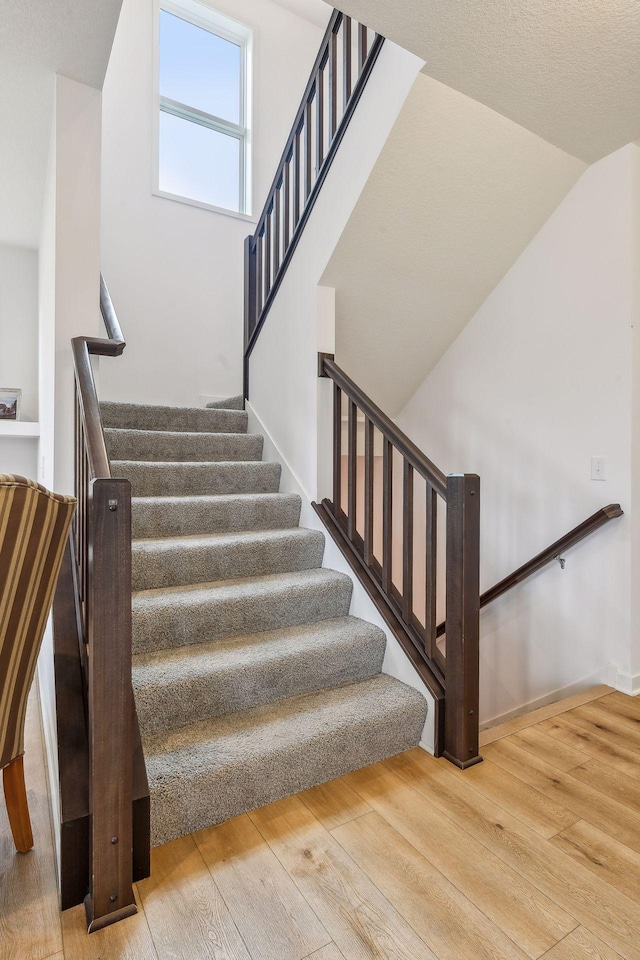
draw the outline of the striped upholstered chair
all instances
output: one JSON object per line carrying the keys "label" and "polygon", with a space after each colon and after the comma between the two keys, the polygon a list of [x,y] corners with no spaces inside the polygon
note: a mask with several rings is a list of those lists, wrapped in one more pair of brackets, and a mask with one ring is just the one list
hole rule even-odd
{"label": "striped upholstered chair", "polygon": [[35,667],[52,601],[75,504],[75,498],[55,495],[33,481],[18,476],[0,474],[0,762],[9,821],[17,850],[24,853],[31,849],[33,842],[25,785],[23,764],[25,716],[28,694],[34,677]]}

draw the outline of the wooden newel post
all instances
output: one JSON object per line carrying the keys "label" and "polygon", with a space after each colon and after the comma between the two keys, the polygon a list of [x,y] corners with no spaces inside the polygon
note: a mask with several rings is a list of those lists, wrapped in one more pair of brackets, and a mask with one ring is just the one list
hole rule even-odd
{"label": "wooden newel post", "polygon": [[90,776],[91,842],[89,893],[85,902],[89,933],[137,912],[132,885],[132,774],[133,752],[133,697],[131,681],[131,489],[129,480],[97,479],[91,482],[89,526],[88,629],[89,661],[88,697]]}
{"label": "wooden newel post", "polygon": [[247,350],[250,339],[254,331],[257,319],[256,280],[256,251],[253,245],[253,236],[251,235],[245,238],[244,251],[244,355],[243,388],[244,399],[248,399],[249,383],[249,356]]}
{"label": "wooden newel post", "polygon": [[479,753],[479,544],[480,509],[480,479],[476,474],[447,475],[446,618],[446,699],[444,756],[462,769],[481,761]]}

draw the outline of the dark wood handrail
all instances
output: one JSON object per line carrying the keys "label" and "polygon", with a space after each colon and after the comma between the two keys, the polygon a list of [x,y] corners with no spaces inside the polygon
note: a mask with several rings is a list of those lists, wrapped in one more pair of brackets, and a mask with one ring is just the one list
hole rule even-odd
{"label": "dark wood handrail", "polygon": [[285,162],[285,158],[289,155],[296,135],[304,119],[305,106],[314,92],[317,74],[322,65],[326,62],[326,51],[328,40],[342,20],[343,15],[338,9],[334,9],[331,15],[310,74],[308,81],[303,94],[274,177],[267,195],[267,199],[255,230],[254,237],[258,235],[264,227],[267,214],[275,193],[282,179]]}
{"label": "dark wood handrail", "polygon": [[603,507],[523,565],[482,594],[480,599],[481,607],[490,603],[498,597],[526,579],[542,567],[554,559],[558,558],[560,554],[573,546],[611,520],[620,517],[624,513],[619,503]]}
{"label": "dark wood handrail", "polygon": [[[333,381],[333,496],[313,505],[435,700],[435,751],[463,769],[479,761],[479,554],[480,478],[474,474],[450,474],[446,477],[327,354],[318,354],[318,375]],[[438,585],[438,506],[446,512],[446,546],[443,572],[446,579],[446,615],[450,628],[446,651],[437,645],[436,600]],[[422,553],[425,565],[424,578],[415,578],[416,549]],[[376,429],[382,436],[380,472],[375,464]],[[394,563],[395,541],[399,536],[403,564]],[[358,452],[359,413],[362,417],[363,456]],[[347,398],[346,442],[343,442],[343,400]],[[414,509],[416,500],[424,495],[424,512]],[[376,556],[375,541],[379,537],[381,556]],[[393,496],[397,484],[400,496]],[[375,491],[377,473],[379,496]],[[346,466],[346,485],[342,480]]]}
{"label": "dark wood handrail", "polygon": [[[484,607],[520,583],[524,581],[548,563],[555,559],[559,559],[560,555],[613,519],[620,518],[624,513],[619,503],[614,503],[606,506],[597,511],[562,537],[480,595],[480,608]],[[442,636],[445,632],[445,621],[438,625],[438,636]]]}
{"label": "dark wood handrail", "polygon": [[131,482],[112,477],[90,355],[119,356],[126,346],[104,279],[100,276],[100,307],[108,338],[76,337],[72,341],[76,391],[75,448],[75,481],[78,504],[73,528],[77,597],[81,632],[87,654],[81,659],[85,667],[90,811],[90,865],[85,909],[90,932],[137,912],[133,890],[133,755],[137,724],[131,681]]}
{"label": "dark wood handrail", "polygon": [[[286,143],[256,229],[245,241],[245,396],[248,396],[248,370],[249,358],[340,144],[379,54],[385,38],[375,33],[370,43],[368,27],[360,23],[357,29],[357,58],[352,57],[352,19],[337,9],[332,13]],[[338,91],[338,36],[342,34],[342,89]],[[357,78],[351,81],[354,70]]]}
{"label": "dark wood handrail", "polygon": [[409,438],[358,386],[340,367],[331,354],[319,354],[319,376],[332,379],[391,443],[424,479],[428,480],[442,498],[446,500],[447,492],[447,484],[446,477]]}

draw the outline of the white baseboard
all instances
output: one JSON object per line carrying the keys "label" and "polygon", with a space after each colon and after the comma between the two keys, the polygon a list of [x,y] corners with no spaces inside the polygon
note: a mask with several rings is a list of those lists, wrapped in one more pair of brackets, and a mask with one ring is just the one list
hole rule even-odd
{"label": "white baseboard", "polygon": [[[46,777],[48,786],[49,809],[55,854],[55,865],[59,892],[60,886],[61,845],[60,826],[60,795],[57,745],[58,747],[55,696],[55,688],[53,680],[53,644],[51,618],[50,616],[37,666],[36,680]],[[48,663],[44,662],[48,657]]]}
{"label": "white baseboard", "polygon": [[263,459],[267,460],[273,459],[280,463],[282,468],[281,485],[282,492],[299,494],[303,501],[303,506],[308,505],[310,512],[315,514],[310,505],[312,500],[311,494],[307,491],[291,466],[282,454],[265,426],[248,399],[245,403],[245,409],[248,415],[248,434],[256,433],[262,436],[264,440]]}
{"label": "white baseboard", "polygon": [[526,714],[543,707],[587,690],[594,686],[604,683],[610,683],[608,668],[605,668],[593,674],[569,685],[558,689],[502,714],[481,721],[480,727],[481,731],[485,730],[496,725]]}
{"label": "white baseboard", "polygon": [[631,675],[620,672],[615,664],[609,664],[607,682],[618,691],[625,693],[627,695],[635,697],[640,695],[640,674]]}

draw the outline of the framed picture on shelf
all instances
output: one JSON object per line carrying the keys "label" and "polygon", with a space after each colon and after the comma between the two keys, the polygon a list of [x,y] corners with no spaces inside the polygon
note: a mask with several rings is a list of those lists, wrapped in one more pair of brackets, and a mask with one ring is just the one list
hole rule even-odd
{"label": "framed picture on shelf", "polygon": [[20,420],[21,389],[15,388],[4,388],[0,387],[0,420]]}

